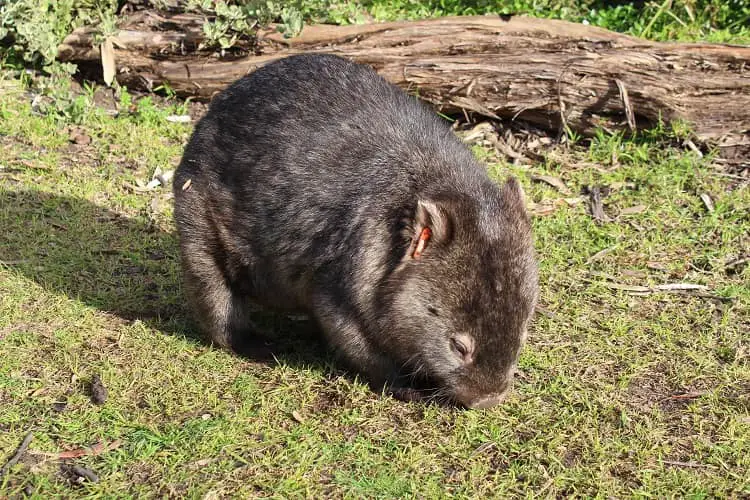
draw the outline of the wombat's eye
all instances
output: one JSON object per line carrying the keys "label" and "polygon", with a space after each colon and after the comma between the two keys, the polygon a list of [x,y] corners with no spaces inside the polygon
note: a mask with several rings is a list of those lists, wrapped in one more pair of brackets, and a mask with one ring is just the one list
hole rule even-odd
{"label": "wombat's eye", "polygon": [[474,340],[470,335],[462,334],[458,334],[451,338],[451,344],[453,349],[462,359],[463,363],[468,364],[473,363],[474,347]]}
{"label": "wombat's eye", "polygon": [[452,338],[452,345],[455,350],[462,356],[464,357],[468,355],[469,353],[469,348],[460,340],[456,338]]}

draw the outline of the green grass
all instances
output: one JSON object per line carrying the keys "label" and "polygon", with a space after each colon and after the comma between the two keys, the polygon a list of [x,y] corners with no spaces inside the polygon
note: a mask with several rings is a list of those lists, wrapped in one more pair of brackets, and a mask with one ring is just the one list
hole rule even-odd
{"label": "green grass", "polygon": [[750,5],[744,0],[671,0],[635,2],[631,1],[573,0],[359,0],[351,2],[342,2],[330,0],[304,0],[296,3],[307,22],[359,23],[371,18],[377,21],[388,21],[454,15],[517,14],[582,22],[616,31],[657,40],[688,40],[701,39],[714,42],[750,43]]}
{"label": "green grass", "polygon": [[351,23],[360,23],[368,20],[387,21],[454,15],[474,15],[515,14],[582,22],[616,31],[657,40],[693,40],[697,38],[715,42],[750,43],[750,7],[745,0],[689,0],[633,1],[574,0],[358,0],[347,2],[332,0],[302,0],[288,3],[298,9],[306,22]]}
{"label": "green grass", "polygon": [[[28,486],[39,498],[53,495],[162,496],[242,495],[378,497],[455,495],[469,497],[541,494],[545,496],[747,496],[750,492],[749,268],[726,269],[726,263],[746,254],[750,190],[718,172],[711,160],[677,148],[668,131],[632,141],[602,133],[589,146],[551,152],[546,162],[528,167],[508,166],[488,150],[476,149],[498,178],[515,172],[536,204],[562,197],[551,187],[529,181],[532,174],[556,175],[576,193],[585,185],[623,186],[605,198],[605,211],[614,218],[623,208],[646,204],[646,211],[597,225],[581,203],[533,220],[542,273],[542,314],[538,314],[520,364],[523,374],[510,401],[489,411],[469,411],[399,402],[373,393],[341,371],[297,323],[271,316],[264,318],[289,345],[274,364],[257,363],[208,346],[197,337],[181,298],[169,189],[140,193],[128,187],[176,164],[191,126],[166,122],[168,111],[147,101],[116,118],[94,111],[82,116],[82,131],[93,139],[89,145],[70,144],[65,120],[35,113],[16,82],[6,80],[0,100],[0,394],[0,452],[8,458],[29,430],[35,434],[30,453],[0,481],[2,495],[16,496]],[[118,440],[121,446],[104,454],[68,460],[96,471],[102,482],[73,487],[56,461],[39,454]],[[663,292],[639,297],[605,286],[609,282],[644,285],[687,281],[708,286],[707,297]],[[110,393],[104,406],[92,405],[86,388],[92,374],[100,374]],[[710,192],[716,211],[708,213],[698,195]],[[589,262],[603,248],[611,251]]]}
{"label": "green grass", "polygon": [[[750,266],[728,264],[748,255],[750,189],[729,171],[679,145],[685,130],[668,128],[631,139],[602,133],[585,144],[547,151],[545,160],[529,166],[509,165],[492,151],[474,147],[495,178],[517,174],[535,205],[577,196],[585,186],[610,186],[603,208],[615,221],[597,224],[581,202],[533,219],[541,267],[541,307],[520,362],[521,375],[511,398],[495,410],[469,411],[401,402],[370,392],[365,385],[342,371],[300,322],[264,313],[259,320],[278,334],[283,348],[274,363],[259,363],[207,346],[197,334],[181,297],[170,188],[138,191],[138,181],[149,181],[156,169],[174,169],[192,126],[167,122],[166,115],[185,112],[184,104],[120,96],[121,113],[116,118],[93,106],[93,88],[74,98],[58,77],[33,110],[26,89],[17,80],[0,80],[0,468],[29,431],[35,432],[29,453],[0,480],[0,496],[116,496],[445,497],[565,496],[750,497]],[[588,22],[638,34],[660,39],[748,40],[745,6],[730,3],[674,1],[657,16],[659,2],[633,14],[628,6],[590,11],[596,2],[500,2],[500,8]],[[375,0],[361,4],[378,19],[481,13],[495,6],[487,2]],[[73,485],[60,462],[43,454],[75,449],[99,442],[121,444],[108,452],[64,461],[90,468],[102,478],[98,484]],[[706,285],[706,292],[635,295],[611,286],[649,286],[682,282]],[[87,388],[93,374],[100,374],[110,396],[102,407],[92,404]],[[566,195],[531,179],[535,174],[560,177],[574,194]],[[71,144],[69,127],[92,139],[89,144]],[[699,195],[708,192],[716,208],[708,212]],[[640,204],[646,209],[627,216],[620,211]]]}

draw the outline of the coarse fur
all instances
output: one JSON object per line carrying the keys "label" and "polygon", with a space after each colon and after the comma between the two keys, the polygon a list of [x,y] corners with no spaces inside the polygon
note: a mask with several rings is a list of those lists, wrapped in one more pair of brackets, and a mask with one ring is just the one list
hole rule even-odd
{"label": "coarse fur", "polygon": [[[198,322],[216,344],[237,349],[256,332],[250,318],[250,303],[288,311],[304,311],[317,321],[328,342],[343,361],[377,387],[388,386],[401,396],[437,395],[472,408],[496,405],[508,391],[538,293],[537,271],[530,226],[519,184],[513,179],[498,187],[446,124],[424,104],[384,80],[370,68],[330,55],[299,55],[273,62],[242,78],[214,98],[208,112],[197,125],[174,177],[175,215],[179,235],[186,296]],[[429,236],[418,250],[419,237]]]}

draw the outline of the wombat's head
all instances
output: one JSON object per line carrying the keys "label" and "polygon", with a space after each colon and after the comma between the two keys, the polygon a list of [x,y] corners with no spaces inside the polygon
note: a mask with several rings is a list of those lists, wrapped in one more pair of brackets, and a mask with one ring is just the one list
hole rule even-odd
{"label": "wombat's head", "polygon": [[527,324],[533,312],[538,293],[538,276],[529,221],[525,211],[522,192],[518,182],[511,178],[502,188],[487,184],[476,199],[460,195],[437,195],[416,201],[415,213],[404,235],[409,240],[403,258],[387,286],[387,338],[392,354],[403,361],[408,372],[432,384],[435,394],[471,408],[486,408],[501,403],[511,386],[519,353],[526,337]]}

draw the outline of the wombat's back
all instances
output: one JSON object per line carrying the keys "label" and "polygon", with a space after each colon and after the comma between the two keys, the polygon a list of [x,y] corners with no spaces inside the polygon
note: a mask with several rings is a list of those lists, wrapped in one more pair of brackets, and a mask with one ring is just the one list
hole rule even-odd
{"label": "wombat's back", "polygon": [[[266,261],[263,265],[274,275],[256,277],[270,290],[281,281],[276,294],[291,305],[307,302],[305,285],[311,275],[337,259],[348,259],[355,265],[366,235],[387,235],[387,226],[413,207],[418,193],[431,190],[463,191],[473,198],[482,192],[476,186],[490,182],[446,123],[422,103],[385,81],[370,68],[328,55],[299,55],[276,61],[237,81],[213,100],[209,111],[197,126],[174,178],[178,188],[190,180],[190,191],[176,190],[176,218],[184,233],[199,239],[224,227],[216,235],[225,247],[233,247],[237,255],[253,255]],[[344,264],[324,271],[335,278],[344,273],[357,272]],[[280,268],[275,256],[283,251],[285,269]],[[289,297],[285,288],[300,290],[300,296]]]}
{"label": "wombat's back", "polygon": [[[239,80],[215,98],[208,113],[200,122],[185,153],[194,160],[180,167],[179,175],[214,175],[214,180],[230,186],[248,177],[248,169],[255,169],[254,181],[265,183],[286,174],[298,177],[299,184],[314,187],[370,185],[370,192],[400,184],[407,187],[421,180],[433,182],[436,175],[449,175],[456,172],[436,172],[434,168],[471,160],[446,123],[422,103],[385,81],[370,68],[337,57],[324,55],[299,55],[274,62]],[[430,169],[429,180],[424,177],[424,169]],[[284,183],[294,182],[294,178],[286,177]]]}

